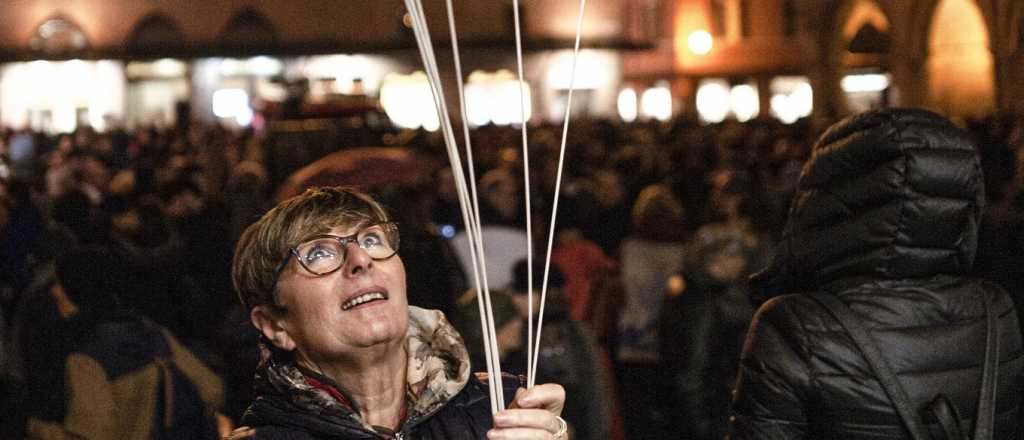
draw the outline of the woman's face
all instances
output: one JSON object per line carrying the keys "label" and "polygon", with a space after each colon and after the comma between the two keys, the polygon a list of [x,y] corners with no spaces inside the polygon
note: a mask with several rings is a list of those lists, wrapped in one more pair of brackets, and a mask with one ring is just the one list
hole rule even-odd
{"label": "woman's face", "polygon": [[[280,305],[285,307],[282,324],[289,337],[293,340],[300,357],[327,361],[354,357],[362,349],[378,345],[403,341],[407,331],[408,316],[404,265],[397,254],[385,260],[375,261],[362,249],[352,242],[347,248],[347,254],[341,269],[323,276],[317,276],[307,271],[292,257],[277,284]],[[357,233],[357,228],[334,228],[330,234],[345,236]]]}

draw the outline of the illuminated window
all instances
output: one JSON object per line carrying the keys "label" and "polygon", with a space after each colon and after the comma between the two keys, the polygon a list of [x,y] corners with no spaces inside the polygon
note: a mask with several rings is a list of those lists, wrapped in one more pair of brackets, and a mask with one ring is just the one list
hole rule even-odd
{"label": "illuminated window", "polygon": [[808,78],[799,76],[773,77],[770,86],[772,96],[770,100],[771,114],[784,123],[791,124],[802,118],[810,115],[813,108],[813,93]]}
{"label": "illuminated window", "polygon": [[522,101],[520,93],[520,84],[513,73],[507,70],[500,70],[492,73],[481,71],[475,71],[470,74],[465,86],[465,92],[467,111],[467,116],[471,125],[478,126],[490,123],[497,125],[521,124],[524,112],[527,121],[532,116],[531,91],[529,84],[525,84]]}
{"label": "illuminated window", "polygon": [[404,128],[417,128],[422,127],[429,131],[436,131],[441,126],[428,80],[424,72],[418,71],[410,75],[392,74],[387,75],[383,80],[380,93],[380,100],[385,112],[395,125]]}
{"label": "illuminated window", "polygon": [[974,0],[941,0],[937,5],[932,19],[929,34],[927,72],[929,94],[928,99],[929,105],[947,115],[974,118],[990,114],[995,107],[995,79],[993,53],[990,47],[990,37],[984,14]]}
{"label": "illuminated window", "polygon": [[666,121],[670,119],[672,115],[672,97],[671,92],[667,83],[659,83],[659,84],[644,91],[641,97],[640,106],[641,113],[644,117],[656,119],[662,121]]}
{"label": "illuminated window", "polygon": [[635,121],[638,115],[637,98],[636,92],[631,88],[627,88],[620,91],[617,102],[618,112],[622,120],[627,123]]}

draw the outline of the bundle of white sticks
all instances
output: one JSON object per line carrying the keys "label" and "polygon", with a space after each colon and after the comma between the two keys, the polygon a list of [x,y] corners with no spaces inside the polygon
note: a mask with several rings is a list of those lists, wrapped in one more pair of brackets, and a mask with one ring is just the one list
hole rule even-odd
{"label": "bundle of white sticks", "polygon": [[[452,0],[445,0],[458,90],[459,103],[468,169],[468,184],[447,106],[433,47],[421,0],[404,0],[431,88],[459,198],[461,211],[469,240],[474,285],[479,296],[478,301],[488,374],[492,412],[505,410],[505,400],[500,378],[501,371],[489,287],[487,282],[484,246],[482,238],[476,184],[458,45]],[[570,81],[564,118],[546,254],[538,317],[535,337],[532,313],[528,319],[527,354],[527,387],[534,387],[542,327],[555,225],[570,116],[583,19],[586,0],[580,0]],[[531,217],[529,161],[527,136],[525,83],[523,79],[522,40],[518,0],[513,0],[518,77],[520,88],[520,112],[526,220],[528,279],[528,308],[533,311],[533,254]]]}

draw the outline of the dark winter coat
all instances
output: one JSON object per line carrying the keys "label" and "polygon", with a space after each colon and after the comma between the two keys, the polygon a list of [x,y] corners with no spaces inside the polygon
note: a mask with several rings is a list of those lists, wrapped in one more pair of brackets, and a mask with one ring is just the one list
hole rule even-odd
{"label": "dark winter coat", "polygon": [[[986,325],[982,295],[991,297],[1000,337],[995,439],[1014,439],[1023,364],[1018,320],[1008,295],[995,285],[965,277],[974,260],[980,212],[984,201],[982,174],[976,149],[961,131],[939,116],[921,110],[884,110],[859,115],[835,125],[819,140],[802,172],[777,257],[767,270],[752,278],[754,290],[772,298],[760,308],[748,333],[734,404],[734,434],[736,439],[909,439],[891,403],[855,345],[837,321],[805,293],[820,292],[836,295],[857,315],[887,359],[914,405],[921,409],[940,392],[949,397],[965,421],[968,432],[973,431],[985,347]],[[934,437],[940,439],[934,417],[923,416]]]}

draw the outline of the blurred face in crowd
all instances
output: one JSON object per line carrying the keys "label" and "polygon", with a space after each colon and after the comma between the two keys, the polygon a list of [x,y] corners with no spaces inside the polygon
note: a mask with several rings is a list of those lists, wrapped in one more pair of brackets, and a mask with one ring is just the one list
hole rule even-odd
{"label": "blurred face in crowd", "polygon": [[82,159],[79,163],[79,168],[83,181],[88,184],[101,191],[107,191],[111,179],[111,175],[109,170],[105,164],[97,158],[89,156]]}
{"label": "blurred face in crowd", "polygon": [[167,215],[172,218],[180,219],[199,212],[204,207],[203,199],[193,191],[184,191],[171,198],[168,202],[166,209]]}
{"label": "blurred face in crowd", "polygon": [[614,206],[622,202],[625,196],[625,192],[620,178],[616,173],[609,171],[597,172],[593,179],[595,194],[599,203],[606,208]]}
{"label": "blurred face in crowd", "polygon": [[[367,251],[354,242],[348,242],[344,261],[339,269],[326,275],[316,275],[303,267],[292,254],[276,285],[279,304],[284,311],[277,312],[282,333],[279,339],[271,338],[276,345],[287,350],[297,350],[299,361],[312,361],[314,365],[359,356],[365,349],[377,346],[386,347],[404,343],[408,322],[408,309],[405,280],[405,267],[397,254],[383,260],[374,260]],[[338,236],[365,236],[364,224],[356,226],[336,227],[329,233]]]}
{"label": "blurred face in crowd", "polygon": [[483,178],[484,184],[486,188],[485,195],[488,203],[506,218],[514,218],[517,214],[520,208],[519,203],[519,188],[516,179],[510,175],[501,171],[495,170],[490,175]]}

